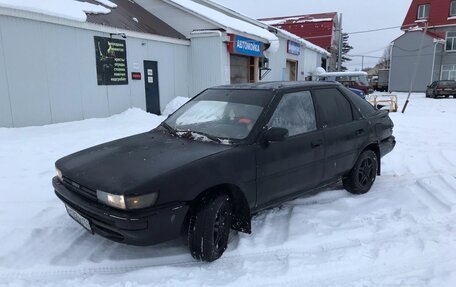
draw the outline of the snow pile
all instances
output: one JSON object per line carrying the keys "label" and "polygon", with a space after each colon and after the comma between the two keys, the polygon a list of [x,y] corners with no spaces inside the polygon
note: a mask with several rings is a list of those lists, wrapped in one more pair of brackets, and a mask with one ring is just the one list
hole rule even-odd
{"label": "snow pile", "polygon": [[162,114],[165,115],[169,115],[173,113],[183,105],[191,99],[186,97],[181,97],[179,96],[170,101],[166,106]]}
{"label": "snow pile", "polygon": [[276,47],[278,42],[278,38],[272,33],[265,29],[247,22],[229,16],[223,13],[206,6],[200,4],[193,1],[185,0],[168,0],[186,9],[191,11],[196,14],[211,20],[211,21],[220,25],[239,32],[245,33],[259,37],[268,40],[274,48]]}
{"label": "snow pile", "polygon": [[[35,1],[27,0],[0,0],[0,7],[8,8],[27,11],[62,18],[83,22],[87,21],[87,17],[86,13],[93,14],[107,14],[111,12],[111,10],[101,5],[97,5],[86,2],[71,0],[33,0]],[[109,7],[113,8],[115,4],[107,0],[99,0],[100,3],[106,3],[110,2],[112,6],[106,5]]]}
{"label": "snow pile", "polygon": [[[181,239],[149,247],[139,247],[120,244],[89,233],[68,216],[62,203],[56,198],[51,185],[55,160],[72,152],[107,141],[147,131],[158,125],[164,118],[136,109],[105,119],[95,119],[37,127],[10,129],[0,127],[0,285],[9,287],[26,286],[48,287],[87,286],[137,287],[144,286],[285,286],[328,287],[355,286],[424,287],[429,286],[454,287],[456,280],[456,147],[456,99],[428,99],[422,94],[413,94],[406,113],[391,113],[398,143],[394,151],[382,160],[382,173],[369,193],[359,196],[349,194],[338,184],[319,194],[290,201],[275,209],[263,211],[253,217],[251,235],[232,232],[228,249],[220,260],[209,264],[193,260]],[[401,108],[407,94],[399,94]]]}

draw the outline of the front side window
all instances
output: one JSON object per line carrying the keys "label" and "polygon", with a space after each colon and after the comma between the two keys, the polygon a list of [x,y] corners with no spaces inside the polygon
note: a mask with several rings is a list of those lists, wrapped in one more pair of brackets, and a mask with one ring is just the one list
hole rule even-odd
{"label": "front side window", "polygon": [[190,132],[202,134],[213,138],[235,140],[240,140],[248,137],[264,108],[271,100],[273,96],[273,92],[264,90],[233,90],[209,89],[204,92],[194,99],[186,104],[168,118],[165,122],[167,125],[177,132]]}
{"label": "front side window", "polygon": [[315,102],[316,100],[316,107],[321,120],[322,127],[333,127],[353,121],[353,114],[350,102],[344,96],[338,89],[334,88],[329,88],[327,89],[318,89],[313,91]]}
{"label": "front side window", "polygon": [[309,132],[316,130],[316,124],[315,111],[310,91],[302,91],[300,92],[290,93],[283,96],[268,124],[268,127],[273,127],[286,128],[289,132],[289,136],[293,136]]}
{"label": "front side window", "polygon": [[418,12],[417,19],[427,19],[429,16],[430,8],[430,4],[423,4],[418,6]]}
{"label": "front side window", "polygon": [[450,16],[456,16],[456,1],[451,1],[450,8]]}
{"label": "front side window", "polygon": [[446,51],[456,51],[456,32],[447,32],[446,41]]}

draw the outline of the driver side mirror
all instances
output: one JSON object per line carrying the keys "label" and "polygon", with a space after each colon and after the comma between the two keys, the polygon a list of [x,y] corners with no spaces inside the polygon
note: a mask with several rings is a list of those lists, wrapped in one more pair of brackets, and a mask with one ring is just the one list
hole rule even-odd
{"label": "driver side mirror", "polygon": [[276,127],[272,127],[265,131],[262,138],[264,142],[279,142],[285,140],[285,139],[288,135],[289,131],[287,130],[289,129]]}

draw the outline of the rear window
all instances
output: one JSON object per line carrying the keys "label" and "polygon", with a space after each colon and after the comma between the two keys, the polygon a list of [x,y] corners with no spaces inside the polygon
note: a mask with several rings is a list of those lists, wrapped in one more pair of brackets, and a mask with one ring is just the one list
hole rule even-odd
{"label": "rear window", "polygon": [[456,86],[456,81],[440,81],[439,83],[438,81],[438,86],[448,87],[451,86]]}
{"label": "rear window", "polygon": [[344,87],[342,88],[341,88],[355,106],[355,107],[364,117],[368,117],[376,113],[377,111],[372,105],[365,100],[361,98],[350,90]]}
{"label": "rear window", "polygon": [[325,89],[319,89],[312,91],[316,104],[322,127],[332,127],[336,126],[353,121],[353,117],[352,113],[351,104],[339,90],[335,88],[327,88]]}

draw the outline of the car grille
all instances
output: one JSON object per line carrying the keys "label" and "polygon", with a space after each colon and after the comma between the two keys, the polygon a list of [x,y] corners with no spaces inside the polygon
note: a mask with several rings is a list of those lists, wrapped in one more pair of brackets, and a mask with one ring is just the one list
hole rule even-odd
{"label": "car grille", "polygon": [[63,183],[66,188],[73,192],[93,201],[97,201],[97,198],[96,191],[83,186],[79,184],[64,176],[63,179]]}

